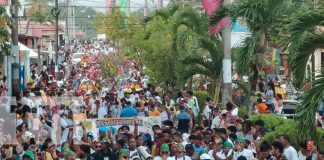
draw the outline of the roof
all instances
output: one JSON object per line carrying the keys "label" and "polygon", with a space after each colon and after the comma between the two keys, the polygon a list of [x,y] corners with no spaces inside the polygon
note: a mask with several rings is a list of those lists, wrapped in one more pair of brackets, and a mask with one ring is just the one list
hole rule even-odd
{"label": "roof", "polygon": [[[41,38],[43,34],[44,35],[48,35],[56,33],[55,32],[55,27],[52,25],[47,23],[41,24],[36,22],[24,20],[20,20],[18,23],[18,31],[19,35],[23,35],[32,37],[36,37]],[[64,34],[64,30],[63,29],[59,29],[59,34]]]}

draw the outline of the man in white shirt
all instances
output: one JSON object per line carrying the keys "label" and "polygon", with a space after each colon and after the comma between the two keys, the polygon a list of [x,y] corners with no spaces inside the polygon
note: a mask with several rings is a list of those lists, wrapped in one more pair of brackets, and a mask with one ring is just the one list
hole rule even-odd
{"label": "man in white shirt", "polygon": [[100,105],[100,100],[99,102],[100,108],[99,106],[98,113],[98,118],[106,118],[104,117],[108,114],[107,110],[107,106],[106,108],[105,103],[103,103]]}
{"label": "man in white shirt", "polygon": [[247,149],[244,148],[245,141],[243,137],[238,137],[235,141],[235,146],[233,150],[233,160],[237,160],[240,156],[244,156],[247,160],[251,160],[255,157],[254,156],[251,150]]}
{"label": "man in white shirt", "polygon": [[213,102],[212,102],[210,97],[207,97],[206,100],[206,104],[205,108],[203,112],[203,116],[204,115],[206,119],[209,119],[212,115],[212,111],[214,110],[212,110],[214,106]]}
{"label": "man in white shirt", "polygon": [[297,152],[291,145],[290,147],[289,140],[289,136],[285,134],[283,134],[279,136],[279,139],[282,144],[284,147],[284,155],[287,160],[297,160],[298,158]]}

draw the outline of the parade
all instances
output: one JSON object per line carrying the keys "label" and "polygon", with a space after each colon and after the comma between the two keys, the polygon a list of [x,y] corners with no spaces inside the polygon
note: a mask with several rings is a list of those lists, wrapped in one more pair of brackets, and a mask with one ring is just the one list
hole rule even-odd
{"label": "parade", "polygon": [[[122,0],[118,6],[109,1],[104,14],[90,7],[70,12],[70,2],[55,2],[49,13],[41,1],[28,9],[27,17],[19,17],[10,9],[11,17],[7,16],[5,6],[0,13],[1,38],[0,97],[0,159],[13,160],[320,160],[324,159],[323,92],[323,77],[320,67],[323,62],[323,3],[315,1],[311,3],[303,2],[272,0],[236,0],[229,2],[214,0],[204,0],[197,2],[169,2],[165,7],[162,0],[154,3],[154,10],[149,12],[147,0],[142,10],[131,11],[130,1],[125,7]],[[74,32],[74,26],[69,28],[69,24],[75,21],[80,32]],[[12,0],[13,7],[19,8],[15,0]],[[68,18],[78,18],[87,20],[72,20]],[[59,27],[59,20],[66,24]],[[48,16],[56,19],[54,24]],[[62,14],[60,9],[67,8]],[[79,17],[82,13],[88,15]]]}

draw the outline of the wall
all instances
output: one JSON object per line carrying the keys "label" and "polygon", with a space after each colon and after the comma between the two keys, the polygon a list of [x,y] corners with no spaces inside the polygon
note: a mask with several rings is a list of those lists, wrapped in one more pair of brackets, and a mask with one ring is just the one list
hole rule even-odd
{"label": "wall", "polygon": [[320,65],[323,63],[324,63],[323,61],[322,63],[322,58],[321,56],[323,51],[324,53],[324,48],[320,48],[322,49],[317,49],[314,54],[315,64],[315,76],[319,75],[320,73],[321,75],[321,67],[324,67],[324,66]]}
{"label": "wall", "polygon": [[235,23],[231,33],[231,47],[234,48],[232,47],[237,47],[241,45],[245,38],[249,36],[250,34],[250,32],[249,32],[247,27],[243,20],[240,17]]}

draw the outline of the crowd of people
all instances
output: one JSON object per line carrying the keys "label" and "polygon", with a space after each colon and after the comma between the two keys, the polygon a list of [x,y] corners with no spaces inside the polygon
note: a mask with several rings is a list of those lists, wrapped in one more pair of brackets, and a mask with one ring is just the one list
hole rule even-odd
{"label": "crowd of people", "polygon": [[[69,160],[80,159],[85,160],[145,160],[149,159],[162,160],[248,160],[256,159],[263,160],[311,160],[322,159],[313,141],[304,141],[300,144],[298,152],[289,142],[291,137],[285,134],[279,135],[274,141],[268,142],[262,139],[270,130],[265,127],[264,121],[260,120],[252,122],[246,117],[239,117],[238,112],[240,103],[244,103],[244,95],[238,95],[228,100],[226,106],[215,104],[210,97],[206,97],[204,106],[199,106],[200,102],[191,90],[182,91],[176,94],[169,91],[161,91],[160,87],[151,84],[148,76],[142,74],[135,61],[124,59],[120,65],[120,74],[113,77],[103,77],[101,51],[105,52],[112,44],[107,42],[89,41],[72,45],[60,64],[61,76],[55,74],[53,64],[44,65],[42,71],[38,73],[36,67],[32,68],[31,79],[27,84],[25,90],[16,95],[15,104],[8,104],[8,99],[2,97],[2,104],[0,121],[1,159],[32,160],[56,160],[60,159]],[[268,114],[280,112],[282,96],[277,96],[273,81],[266,85],[258,83],[259,91],[255,99],[257,114]],[[102,126],[98,128],[98,135],[86,131],[86,124],[81,122],[87,119],[102,119],[105,118],[128,118],[134,120],[133,126],[124,125],[115,130],[110,126]],[[159,117],[162,125],[153,125],[150,132],[140,130],[135,120],[140,117]],[[71,55],[80,50],[87,53],[90,57],[96,57],[89,62],[85,62],[74,65],[71,64]],[[83,131],[80,139],[75,136],[76,127],[82,127]],[[108,53],[112,56],[116,54]]]}

